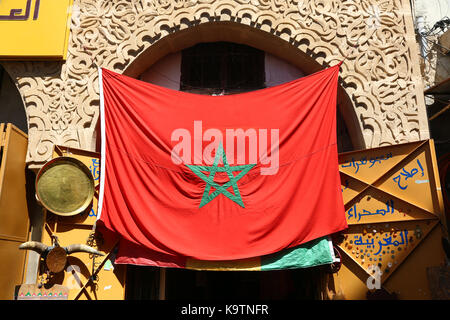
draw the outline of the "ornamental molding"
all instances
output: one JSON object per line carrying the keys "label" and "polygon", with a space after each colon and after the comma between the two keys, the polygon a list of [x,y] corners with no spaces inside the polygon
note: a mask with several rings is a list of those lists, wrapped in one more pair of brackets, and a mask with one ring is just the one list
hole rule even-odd
{"label": "ornamental molding", "polygon": [[374,147],[427,139],[429,135],[419,63],[418,50],[408,0],[363,0],[358,2],[335,0],[290,1],[276,0],[179,0],[175,1],[159,0],[74,0],[67,60],[63,62],[3,62],[2,64],[16,84],[25,104],[29,130],[29,144],[27,160],[31,167],[38,167],[51,158],[52,149],[55,144],[95,151],[95,135],[99,117],[98,65],[122,74],[140,54],[163,39],[180,31],[211,22],[229,22],[261,30],[292,44],[322,66],[332,65],[345,58],[341,70],[342,86],[352,102],[359,132],[366,148]]}

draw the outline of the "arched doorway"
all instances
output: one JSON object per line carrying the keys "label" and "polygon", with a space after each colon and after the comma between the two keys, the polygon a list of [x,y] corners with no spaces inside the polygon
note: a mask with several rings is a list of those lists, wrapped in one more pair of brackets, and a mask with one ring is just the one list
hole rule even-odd
{"label": "arched doorway", "polygon": [[[207,22],[177,31],[164,36],[134,58],[130,64],[126,66],[123,74],[137,79],[156,63],[168,55],[179,52],[201,43],[227,42],[245,45],[262,51],[283,61],[287,64],[298,69],[304,75],[311,74],[339,62],[337,59],[329,63],[319,64],[316,60],[322,58],[309,51],[304,52],[298,48],[304,45],[310,46],[310,40],[304,39],[289,42],[280,37],[257,28],[234,22]],[[338,88],[338,119],[341,119],[338,130],[343,134],[347,131],[352,145],[340,146],[340,150],[363,149],[367,147],[363,135],[363,129],[361,123],[358,119],[352,100],[347,93],[345,87],[347,86],[341,78]]]}
{"label": "arched doorway", "polygon": [[[281,84],[307,75],[304,71],[280,58],[271,54],[247,45],[239,44],[232,42],[210,42],[206,43],[200,43],[175,53],[171,53],[162,58],[139,75],[140,80],[176,90],[200,94],[213,95],[233,94],[256,90]],[[337,125],[338,147],[339,152],[355,150],[340,108],[337,108]]]}
{"label": "arched doorway", "polygon": [[[137,76],[141,80],[176,90],[207,95],[224,95],[241,93],[273,86],[305,76],[304,72],[297,67],[271,54],[247,45],[230,42],[221,41],[219,42],[201,42],[174,53],[169,53]],[[127,278],[127,299],[153,299],[162,298],[157,289],[164,287],[164,299],[219,299],[256,297],[262,299],[321,299],[321,288],[327,267],[317,267],[304,269],[260,272],[243,271],[198,271],[179,269],[167,269],[163,271],[157,268],[149,267],[129,266]],[[337,110],[339,151],[348,151],[354,149],[340,110]],[[161,271],[166,276],[161,278]]]}
{"label": "arched doorway", "polygon": [[25,110],[23,102],[20,94],[16,86],[11,78],[4,68],[0,64],[0,123],[11,123],[25,133],[28,133],[27,119]]}

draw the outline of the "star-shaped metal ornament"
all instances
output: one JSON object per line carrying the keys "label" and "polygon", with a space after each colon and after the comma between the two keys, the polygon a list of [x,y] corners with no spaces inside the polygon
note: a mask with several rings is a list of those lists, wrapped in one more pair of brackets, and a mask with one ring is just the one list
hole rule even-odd
{"label": "star-shaped metal ornament", "polygon": [[[203,195],[199,208],[200,208],[207,204],[220,194],[223,194],[236,203],[245,208],[244,204],[237,185],[237,181],[239,180],[253,168],[257,164],[239,165],[231,166],[228,164],[222,144],[220,144],[216,152],[214,162],[212,166],[192,165],[186,165],[189,169],[206,183],[205,189]],[[214,181],[215,172],[226,172],[230,180],[223,185],[220,185]],[[220,167],[218,166],[220,157],[224,165]],[[234,194],[233,194],[227,190],[230,186],[232,187]],[[240,170],[240,173],[235,176],[232,173]],[[216,190],[210,194],[211,187],[214,187]],[[210,172],[209,176],[207,176],[202,172]]]}

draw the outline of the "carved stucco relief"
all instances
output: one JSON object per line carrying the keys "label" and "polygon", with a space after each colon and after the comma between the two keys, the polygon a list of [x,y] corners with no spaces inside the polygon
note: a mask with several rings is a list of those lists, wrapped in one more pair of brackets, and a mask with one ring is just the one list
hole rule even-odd
{"label": "carved stucco relief", "polygon": [[205,0],[179,0],[175,1],[157,0],[74,0],[67,60],[63,62],[10,62],[2,64],[16,82],[26,107],[29,129],[29,147],[27,161],[31,166],[38,166],[50,158],[53,144],[57,144],[90,150],[94,149],[93,136],[99,117],[98,66],[122,73],[133,60],[153,44],[168,35],[186,28],[214,21],[230,21],[257,28],[277,36],[291,43],[323,65],[333,64],[345,58],[341,71],[342,85],[351,99],[357,116],[366,148],[425,139],[429,137],[417,52],[408,0],[366,0],[358,1],[324,0],[234,0],[217,1]]}

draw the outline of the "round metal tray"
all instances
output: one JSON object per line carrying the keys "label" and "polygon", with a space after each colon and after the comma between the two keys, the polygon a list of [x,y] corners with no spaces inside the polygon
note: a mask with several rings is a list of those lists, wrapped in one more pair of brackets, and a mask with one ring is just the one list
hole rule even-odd
{"label": "round metal tray", "polygon": [[51,160],[42,167],[37,176],[35,184],[36,188],[36,193],[39,200],[44,207],[53,213],[63,216],[70,216],[78,214],[84,211],[91,204],[94,194],[94,179],[88,167],[80,161],[74,158],[62,156]]}

